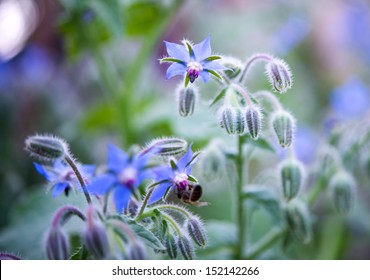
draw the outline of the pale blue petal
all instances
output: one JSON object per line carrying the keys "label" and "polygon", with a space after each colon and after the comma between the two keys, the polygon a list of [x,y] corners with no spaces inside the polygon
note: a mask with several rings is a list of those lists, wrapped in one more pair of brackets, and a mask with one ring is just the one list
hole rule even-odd
{"label": "pale blue petal", "polygon": [[178,160],[177,165],[178,168],[180,172],[184,172],[185,170],[186,165],[190,162],[193,156],[193,153],[191,148],[192,146],[192,144],[190,144],[186,153]]}
{"label": "pale blue petal", "polygon": [[206,62],[202,63],[203,69],[214,70],[214,71],[221,70],[228,70],[229,68],[223,66],[219,63],[214,61],[208,61],[210,62]]}
{"label": "pale blue petal", "polygon": [[55,162],[53,166],[54,170],[59,172],[62,173],[68,168],[71,168],[63,162],[64,161],[58,160],[56,161]]}
{"label": "pale blue petal", "polygon": [[109,144],[108,149],[108,166],[109,170],[116,171],[114,172],[119,172],[124,168],[127,163],[129,158],[127,154],[123,151],[114,145],[113,144]]}
{"label": "pale blue petal", "polygon": [[64,192],[64,190],[70,185],[66,182],[60,182],[56,184],[53,187],[52,195],[54,199],[55,198],[60,195],[60,194]]}
{"label": "pale blue petal", "polygon": [[190,59],[189,53],[185,46],[178,44],[173,43],[165,41],[164,42],[166,45],[167,52],[169,56],[180,60],[184,61],[184,63],[187,63]]}
{"label": "pale blue petal", "polygon": [[171,183],[169,182],[164,182],[164,183],[157,185],[150,198],[148,204],[151,204],[156,202],[162,198],[165,194],[169,187],[171,187]]}
{"label": "pale blue petal", "polygon": [[178,75],[182,75],[185,74],[187,69],[185,65],[178,63],[174,63],[168,67],[166,74],[166,78],[167,80],[173,77]]}
{"label": "pale blue petal", "polygon": [[122,213],[123,211],[127,206],[131,196],[131,192],[130,189],[124,186],[120,185],[115,189],[113,197],[116,209],[118,213]]}
{"label": "pale blue petal", "polygon": [[168,166],[163,166],[161,167],[153,168],[152,171],[153,171],[155,180],[159,182],[159,181],[166,180],[171,180],[174,175],[173,172],[172,168]]}
{"label": "pale blue petal", "polygon": [[193,48],[194,53],[196,60],[197,61],[199,62],[211,56],[211,52],[210,39],[210,35],[208,35],[206,39],[200,43],[195,45]]}
{"label": "pale blue petal", "polygon": [[209,81],[210,77],[210,76],[209,72],[203,70],[203,72],[202,70],[199,74],[203,81],[206,83]]}
{"label": "pale blue petal", "polygon": [[115,182],[116,181],[116,177],[111,174],[104,174],[100,176],[95,178],[87,187],[88,192],[93,195],[102,195],[106,193],[109,189]]}

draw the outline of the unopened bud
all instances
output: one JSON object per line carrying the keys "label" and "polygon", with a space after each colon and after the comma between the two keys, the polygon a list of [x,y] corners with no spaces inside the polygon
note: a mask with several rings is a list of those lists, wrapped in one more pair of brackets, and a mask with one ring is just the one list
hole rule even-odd
{"label": "unopened bud", "polygon": [[130,217],[135,217],[137,213],[139,206],[139,204],[137,200],[133,198],[132,197],[128,203],[127,209],[126,207],[123,212],[125,214],[123,215],[128,215]]}
{"label": "unopened bud", "polygon": [[180,116],[185,117],[189,116],[193,114],[195,105],[197,92],[194,86],[189,86],[185,88],[181,88],[177,91],[179,91],[179,100],[178,98],[179,106],[179,112]]}
{"label": "unopened bud", "polygon": [[180,250],[181,254],[182,254],[184,259],[186,260],[190,260],[194,259],[194,249],[193,245],[187,236],[179,236],[178,238],[177,245]]}
{"label": "unopened bud", "polygon": [[330,178],[341,165],[341,159],[338,152],[335,147],[328,145],[323,148],[319,153],[318,158],[318,163],[317,170],[320,175],[325,178]]}
{"label": "unopened bud", "polygon": [[284,197],[288,200],[292,199],[293,198],[297,195],[301,188],[303,184],[304,176],[304,170],[302,164],[296,160],[285,160],[280,166],[280,172],[282,189]]}
{"label": "unopened bud", "polygon": [[232,79],[238,76],[241,72],[242,67],[242,63],[238,60],[234,58],[230,57],[222,57],[223,65],[224,66],[228,68],[227,70],[224,70],[224,72],[229,79]]}
{"label": "unopened bud", "polygon": [[59,226],[52,228],[49,233],[46,240],[46,252],[48,259],[53,260],[66,260],[68,259],[70,254],[69,249],[69,241],[67,236],[66,235]]}
{"label": "unopened bud", "polygon": [[189,235],[197,245],[203,247],[207,245],[207,237],[203,226],[200,220],[194,217],[193,217],[186,222],[186,227],[188,231]]}
{"label": "unopened bud", "polygon": [[353,209],[354,203],[356,183],[352,175],[344,171],[340,171],[333,176],[330,181],[329,186],[329,191],[335,207],[336,211],[340,214],[347,214]]}
{"label": "unopened bud", "polygon": [[290,89],[292,85],[292,75],[289,67],[283,60],[274,58],[273,60],[266,65],[266,73],[270,82],[274,89],[280,93],[283,93]]}
{"label": "unopened bud", "polygon": [[228,134],[235,134],[236,132],[236,113],[234,108],[230,106],[224,106],[220,111],[220,126],[225,129]]}
{"label": "unopened bud", "polygon": [[262,115],[260,110],[259,107],[252,105],[254,106],[248,106],[246,109],[246,114],[245,112],[246,119],[249,135],[250,135],[252,139],[257,139],[261,130],[262,124]]}
{"label": "unopened bud", "polygon": [[143,260],[147,259],[147,254],[144,246],[141,242],[135,241],[131,244],[129,251],[129,256],[131,260]]}
{"label": "unopened bud", "polygon": [[18,256],[16,255],[11,253],[1,252],[0,253],[0,260],[23,260]]}
{"label": "unopened bud", "polygon": [[207,180],[212,181],[210,180],[220,179],[223,175],[224,170],[226,165],[225,158],[225,157],[218,144],[217,141],[213,141],[205,150],[201,155],[199,164],[201,168],[200,169],[202,173],[202,174]]}
{"label": "unopened bud", "polygon": [[100,222],[94,221],[92,225],[87,226],[83,236],[84,244],[85,244],[87,249],[98,259],[106,259],[109,254],[109,246],[108,237],[105,226],[102,226]]}
{"label": "unopened bud", "polygon": [[65,141],[59,138],[53,136],[45,135],[35,135],[33,136],[29,136],[25,141],[25,148],[30,154],[32,156],[42,161],[54,161],[63,158],[68,152],[68,146]]}
{"label": "unopened bud", "polygon": [[295,130],[295,120],[291,114],[286,111],[278,111],[273,114],[271,121],[272,119],[272,126],[275,132],[278,139],[279,143],[282,147],[289,147],[292,143]]}
{"label": "unopened bud", "polygon": [[94,215],[94,210],[93,206],[89,206],[87,213],[87,225],[84,232],[83,236],[83,240],[87,250],[91,252],[97,259],[106,259],[110,253],[109,246],[108,235],[106,229],[103,225]]}
{"label": "unopened bud", "polygon": [[235,129],[236,133],[240,135],[244,134],[245,130],[245,122],[246,122],[243,110],[239,108],[236,108],[235,113]]}
{"label": "unopened bud", "polygon": [[291,235],[298,241],[303,243],[307,243],[311,240],[312,234],[312,225],[310,215],[306,204],[304,204],[301,200],[295,199],[289,202],[286,207],[286,215],[288,228]]}
{"label": "unopened bud", "polygon": [[178,248],[175,239],[171,233],[167,233],[165,237],[164,244],[165,245],[168,256],[172,259],[176,259],[177,258]]}
{"label": "unopened bud", "polygon": [[170,138],[162,138],[153,140],[147,144],[147,146],[142,150],[141,154],[145,154],[151,151],[155,151],[156,154],[166,157],[168,156],[172,156],[181,155],[186,152],[187,146],[188,145],[186,141],[182,139],[178,138],[168,137]]}

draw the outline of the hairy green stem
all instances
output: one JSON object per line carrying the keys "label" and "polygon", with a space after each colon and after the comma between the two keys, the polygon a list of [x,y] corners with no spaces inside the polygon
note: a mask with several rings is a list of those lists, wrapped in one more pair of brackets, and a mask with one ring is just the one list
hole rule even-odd
{"label": "hairy green stem", "polygon": [[255,54],[253,55],[247,59],[247,60],[244,67],[239,79],[239,83],[243,83],[248,72],[254,63],[259,60],[270,61],[273,59],[272,56],[271,56],[267,54]]}
{"label": "hairy green stem", "polygon": [[239,241],[236,245],[236,259],[243,259],[243,253],[246,248],[246,244],[245,233],[246,227],[245,218],[246,216],[243,197],[243,169],[244,165],[243,150],[243,141],[241,136],[238,136],[238,150],[235,159],[236,168],[237,174],[236,195],[237,211],[236,215],[238,230],[238,241]]}
{"label": "hairy green stem", "polygon": [[253,259],[257,257],[270,247],[284,235],[284,230],[283,230],[279,228],[274,228],[266,234],[254,247],[253,246],[247,256],[247,259]]}
{"label": "hairy green stem", "polygon": [[69,164],[76,176],[80,184],[88,204],[91,204],[91,199],[89,194],[87,190],[85,182],[77,166],[77,165],[71,156],[67,155],[66,155],[64,159]]}

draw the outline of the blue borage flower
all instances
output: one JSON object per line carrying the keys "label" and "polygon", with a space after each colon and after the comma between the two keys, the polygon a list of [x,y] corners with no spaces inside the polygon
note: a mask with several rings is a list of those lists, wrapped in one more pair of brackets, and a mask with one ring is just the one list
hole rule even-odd
{"label": "blue borage flower", "polygon": [[120,213],[126,208],[133,192],[139,187],[143,180],[152,178],[152,174],[150,170],[146,168],[147,161],[153,153],[139,154],[131,156],[112,144],[108,145],[108,153],[107,172],[97,177],[87,186],[88,192],[94,195],[102,195],[106,194],[110,191],[113,191],[113,199],[115,204],[116,210]]}
{"label": "blue borage flower", "polygon": [[169,79],[175,76],[185,74],[185,87],[190,82],[192,83],[200,76],[204,82],[208,82],[211,74],[220,79],[223,78],[215,71],[222,70],[226,70],[229,69],[214,61],[221,59],[221,56],[216,55],[212,55],[210,44],[210,35],[205,40],[198,44],[192,45],[189,41],[185,40],[182,41],[183,45],[173,43],[164,41],[169,57],[161,58],[160,63],[173,63],[167,70],[166,75],[166,79]]}
{"label": "blue borage flower", "polygon": [[185,190],[188,186],[190,182],[197,183],[196,179],[191,176],[192,168],[196,161],[200,152],[193,154],[190,144],[187,151],[177,162],[170,160],[170,166],[164,166],[153,169],[154,178],[158,183],[149,200],[149,204],[154,203],[166,196],[171,187],[172,189]]}
{"label": "blue borage flower", "polygon": [[[38,172],[45,177],[46,180],[50,183],[50,187],[52,190],[52,195],[54,198],[58,196],[63,192],[67,195],[72,188],[79,190],[79,183],[75,174],[70,166],[65,163],[61,160],[56,160],[52,166],[45,166],[35,163],[33,164]],[[87,185],[89,181],[93,176],[95,171],[95,165],[81,165],[79,167],[82,174],[84,180]]]}

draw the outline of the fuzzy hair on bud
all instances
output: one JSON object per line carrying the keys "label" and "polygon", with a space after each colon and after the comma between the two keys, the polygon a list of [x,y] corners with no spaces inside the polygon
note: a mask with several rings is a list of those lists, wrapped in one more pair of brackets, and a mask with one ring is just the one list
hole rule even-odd
{"label": "fuzzy hair on bud", "polygon": [[189,235],[196,244],[201,247],[205,247],[207,244],[207,236],[202,223],[198,218],[194,217],[193,217],[186,221],[186,227]]}
{"label": "fuzzy hair on bud", "polygon": [[237,134],[239,135],[243,135],[245,131],[245,127],[246,119],[245,121],[244,111],[240,108],[236,108],[235,113],[235,129]]}
{"label": "fuzzy hair on bud", "polygon": [[255,140],[258,139],[262,126],[262,115],[261,111],[259,107],[255,105],[253,105],[247,107],[245,113],[248,131],[251,138]]}
{"label": "fuzzy hair on bud", "polygon": [[328,145],[321,149],[318,155],[318,163],[317,170],[320,175],[322,177],[327,179],[331,177],[341,165],[342,165],[341,160],[339,153],[335,147]]}
{"label": "fuzzy hair on bud", "polygon": [[284,161],[283,161],[279,167],[279,171],[281,180],[281,184],[284,198],[288,200],[292,199],[292,198],[296,197],[302,187],[305,176],[304,169],[303,165],[298,161],[294,159],[289,159]]}
{"label": "fuzzy hair on bud", "polygon": [[220,109],[220,126],[225,129],[228,134],[235,134],[236,132],[236,112],[234,108],[230,106],[225,106]]}
{"label": "fuzzy hair on bud", "polygon": [[178,250],[178,246],[174,237],[171,233],[168,232],[165,236],[164,245],[165,245],[168,256],[172,259],[176,259],[177,258]]}
{"label": "fuzzy hair on bud", "polygon": [[312,234],[312,224],[310,215],[306,204],[297,198],[290,201],[286,206],[286,216],[288,228],[291,235],[298,241],[303,243],[307,243],[311,240]]}
{"label": "fuzzy hair on bud", "polygon": [[62,139],[54,136],[48,135],[36,135],[30,136],[25,140],[25,149],[29,152],[31,156],[41,161],[48,162],[53,161],[64,158],[69,152],[68,146],[66,142]]}
{"label": "fuzzy hair on bud", "polygon": [[58,226],[56,227],[52,227],[52,228],[48,234],[46,241],[46,253],[49,260],[65,260],[69,259],[70,253],[70,247],[69,240],[67,236],[62,229]]}
{"label": "fuzzy hair on bud", "polygon": [[281,147],[289,147],[292,143],[296,127],[296,122],[294,118],[289,112],[280,110],[275,112],[274,113],[271,118],[271,125],[278,139],[279,143]]}
{"label": "fuzzy hair on bud", "polygon": [[196,86],[189,86],[185,88],[184,89],[182,85],[178,89],[178,107],[180,116],[185,117],[192,115],[194,111],[197,95],[197,91],[195,87]]}
{"label": "fuzzy hair on bud", "polygon": [[284,61],[280,59],[274,58],[272,61],[267,64],[266,65],[266,74],[271,84],[276,91],[280,93],[283,93],[290,89],[292,85],[292,74],[289,67]]}
{"label": "fuzzy hair on bud", "polygon": [[192,243],[189,239],[189,238],[183,235],[178,237],[177,244],[178,248],[179,248],[182,255],[185,260],[190,260],[194,259],[195,256],[194,251],[194,247]]}
{"label": "fuzzy hair on bud", "polygon": [[151,151],[155,151],[155,153],[161,156],[165,157],[181,155],[185,153],[187,148],[188,144],[185,140],[178,138],[170,137],[168,137],[163,138],[155,139],[148,143],[144,149],[142,150],[141,154],[145,154]]}
{"label": "fuzzy hair on bud", "polygon": [[356,183],[352,175],[345,171],[340,171],[334,175],[331,179],[329,183],[329,192],[335,208],[338,213],[344,215],[348,214],[352,210],[354,206]]}

